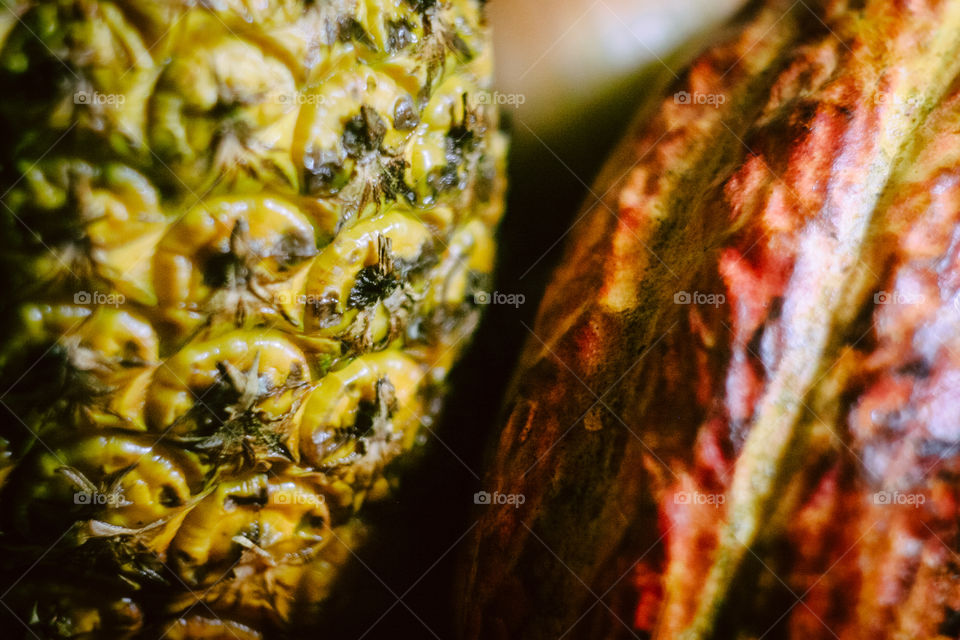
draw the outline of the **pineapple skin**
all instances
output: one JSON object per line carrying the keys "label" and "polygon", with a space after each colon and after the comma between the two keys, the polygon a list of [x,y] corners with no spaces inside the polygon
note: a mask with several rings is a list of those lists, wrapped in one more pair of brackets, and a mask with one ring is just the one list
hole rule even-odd
{"label": "pineapple skin", "polygon": [[316,622],[354,548],[364,540],[361,504],[389,495],[405,457],[426,439],[441,404],[444,380],[479,318],[474,296],[488,285],[495,255],[494,232],[503,209],[505,145],[490,99],[491,53],[482,2],[474,0],[116,0],[5,0],[0,15],[0,194],[0,282],[5,292],[0,350],[0,560],[7,611],[40,638],[251,638]]}

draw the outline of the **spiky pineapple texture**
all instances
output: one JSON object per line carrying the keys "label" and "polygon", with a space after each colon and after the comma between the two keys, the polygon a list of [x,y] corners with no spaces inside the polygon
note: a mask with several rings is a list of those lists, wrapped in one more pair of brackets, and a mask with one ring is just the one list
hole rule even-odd
{"label": "spiky pineapple texture", "polygon": [[437,409],[443,380],[477,320],[472,294],[484,286],[493,264],[493,230],[502,211],[504,141],[482,92],[488,89],[491,60],[481,1],[471,0],[41,0],[5,3],[0,10],[0,160],[3,315],[0,527],[7,607],[40,637],[130,637],[155,629],[169,637],[255,637],[269,626],[284,627],[314,615],[364,531],[356,514],[363,501],[387,494],[393,482],[390,464],[422,440]]}

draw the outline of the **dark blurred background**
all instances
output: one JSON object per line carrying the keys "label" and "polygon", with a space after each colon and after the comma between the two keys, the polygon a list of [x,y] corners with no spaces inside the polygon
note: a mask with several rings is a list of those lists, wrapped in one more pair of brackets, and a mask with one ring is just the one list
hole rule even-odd
{"label": "dark blurred background", "polygon": [[453,614],[454,578],[467,531],[473,523],[473,494],[480,489],[484,458],[498,429],[501,404],[517,356],[532,327],[540,295],[563,251],[565,235],[587,197],[593,199],[588,188],[644,97],[659,83],[673,79],[698,38],[743,3],[739,0],[628,0],[494,0],[487,5],[495,35],[499,91],[508,103],[501,106],[503,121],[512,138],[508,207],[499,232],[499,264],[494,290],[503,294],[521,294],[526,302],[518,306],[490,304],[471,347],[453,372],[451,393],[442,418],[417,464],[410,470],[400,491],[389,501],[366,508],[375,532],[374,540],[362,550],[345,587],[337,591],[349,599],[335,602],[331,623],[318,638],[455,638]]}

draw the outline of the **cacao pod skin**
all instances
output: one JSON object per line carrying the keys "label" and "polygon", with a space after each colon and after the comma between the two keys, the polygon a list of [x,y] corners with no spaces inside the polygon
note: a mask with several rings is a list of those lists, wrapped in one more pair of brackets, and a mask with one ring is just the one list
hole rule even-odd
{"label": "cacao pod skin", "polygon": [[507,399],[507,418],[485,476],[482,489],[526,496],[520,508],[484,506],[469,543],[460,599],[462,632],[466,638],[648,637],[659,638],[948,638],[960,633],[960,565],[957,561],[960,443],[960,3],[929,0],[755,3],[739,17],[736,30],[698,57],[664,99],[642,116],[601,176],[568,241],[565,255],[545,295]]}

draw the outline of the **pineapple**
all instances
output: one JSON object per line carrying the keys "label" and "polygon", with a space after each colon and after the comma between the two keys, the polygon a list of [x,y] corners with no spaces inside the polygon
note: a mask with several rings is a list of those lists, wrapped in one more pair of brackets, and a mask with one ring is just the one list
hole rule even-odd
{"label": "pineapple", "polygon": [[4,338],[0,352],[0,532],[5,610],[42,638],[256,638],[317,619],[353,549],[365,540],[361,506],[392,491],[403,456],[425,440],[439,408],[445,377],[478,320],[474,294],[487,286],[494,258],[493,234],[503,206],[505,141],[483,92],[489,90],[492,58],[480,0],[5,0],[0,13],[0,128],[0,207]]}

